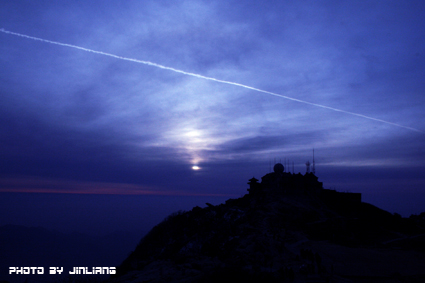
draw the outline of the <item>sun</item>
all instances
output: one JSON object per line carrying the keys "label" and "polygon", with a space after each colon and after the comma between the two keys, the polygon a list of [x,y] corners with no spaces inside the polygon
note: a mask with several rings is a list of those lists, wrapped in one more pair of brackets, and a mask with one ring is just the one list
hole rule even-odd
{"label": "sun", "polygon": [[201,168],[199,166],[195,165],[191,167],[193,168],[192,169],[196,171],[196,170],[200,170]]}

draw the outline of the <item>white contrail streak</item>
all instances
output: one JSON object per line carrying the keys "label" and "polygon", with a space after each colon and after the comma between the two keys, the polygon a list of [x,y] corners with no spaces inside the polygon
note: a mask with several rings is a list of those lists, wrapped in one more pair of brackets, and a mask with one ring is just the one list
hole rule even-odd
{"label": "white contrail streak", "polygon": [[40,41],[48,43],[62,46],[69,47],[81,50],[111,57],[118,59],[139,63],[156,67],[191,76],[203,79],[222,83],[241,87],[259,92],[294,101],[314,106],[360,117],[375,121],[384,123],[418,132],[424,133],[424,131],[419,130],[415,128],[409,127],[383,120],[360,114],[339,109],[302,100],[271,92],[245,85],[233,82],[218,79],[184,71],[170,67],[164,66],[153,62],[124,57],[112,54],[94,50],[78,46],[44,39],[26,35],[5,30],[6,29],[0,29],[0,31],[4,33],[22,37],[29,39]]}

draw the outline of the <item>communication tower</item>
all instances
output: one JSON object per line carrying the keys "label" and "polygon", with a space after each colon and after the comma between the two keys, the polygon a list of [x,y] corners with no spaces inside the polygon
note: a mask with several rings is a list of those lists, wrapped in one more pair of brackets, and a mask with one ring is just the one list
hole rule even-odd
{"label": "communication tower", "polygon": [[308,161],[305,163],[306,167],[306,173],[310,173],[310,162]]}

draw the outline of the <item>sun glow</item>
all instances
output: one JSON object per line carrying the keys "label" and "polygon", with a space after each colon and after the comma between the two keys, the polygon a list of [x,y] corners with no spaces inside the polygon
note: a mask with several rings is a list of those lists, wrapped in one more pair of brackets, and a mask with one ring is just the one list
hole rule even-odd
{"label": "sun glow", "polygon": [[193,168],[192,169],[196,171],[201,169],[199,166],[195,165],[191,167]]}

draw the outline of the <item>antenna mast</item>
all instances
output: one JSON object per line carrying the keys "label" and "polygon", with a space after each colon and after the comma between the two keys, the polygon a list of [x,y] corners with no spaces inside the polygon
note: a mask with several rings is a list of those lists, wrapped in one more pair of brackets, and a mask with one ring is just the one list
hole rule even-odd
{"label": "antenna mast", "polygon": [[313,162],[312,173],[315,174],[315,166],[314,151],[314,147],[313,150]]}

